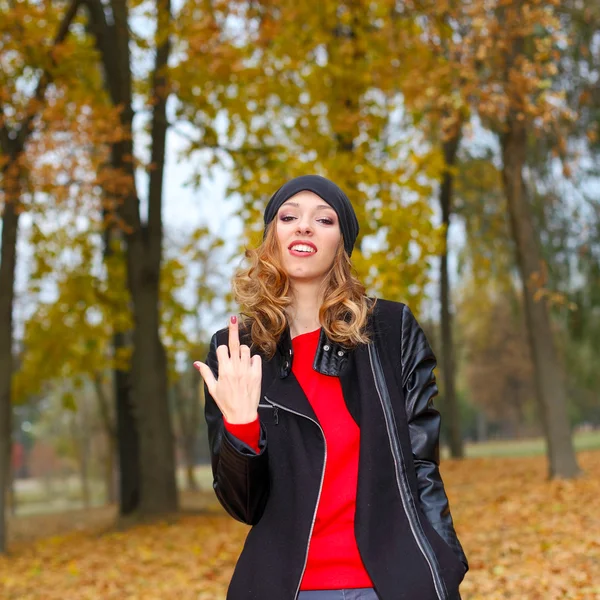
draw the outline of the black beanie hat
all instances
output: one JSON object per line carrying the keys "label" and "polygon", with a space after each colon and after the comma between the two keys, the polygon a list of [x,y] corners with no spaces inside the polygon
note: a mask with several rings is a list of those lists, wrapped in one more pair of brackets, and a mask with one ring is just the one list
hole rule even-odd
{"label": "black beanie hat", "polygon": [[265,231],[262,238],[266,235],[266,227],[275,217],[282,204],[296,194],[302,191],[310,191],[318,195],[334,209],[338,217],[345,249],[350,257],[359,232],[358,220],[348,197],[335,183],[321,176],[315,175],[303,175],[290,180],[280,187],[273,195],[265,208],[264,219]]}

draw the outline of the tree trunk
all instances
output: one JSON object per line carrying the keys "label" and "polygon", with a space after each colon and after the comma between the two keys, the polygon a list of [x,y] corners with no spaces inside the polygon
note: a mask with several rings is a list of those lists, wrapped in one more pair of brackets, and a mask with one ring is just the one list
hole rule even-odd
{"label": "tree trunk", "polygon": [[[129,382],[131,376],[131,372],[116,369],[113,374],[114,380],[116,415],[116,436],[114,436],[111,451],[116,452],[118,456],[119,474],[119,515],[124,516],[132,514],[138,509],[141,495],[140,482],[139,444],[138,427],[135,417]],[[115,351],[123,346],[124,333],[116,333],[113,338],[113,347]]]}
{"label": "tree trunk", "polygon": [[16,514],[17,507],[16,490],[16,473],[11,460],[10,462],[9,473],[8,490],[8,494],[9,514],[14,517]]}
{"label": "tree trunk", "polygon": [[542,295],[536,295],[542,271],[542,261],[537,233],[534,227],[524,185],[523,173],[527,139],[525,125],[513,112],[508,118],[506,131],[501,136],[503,163],[502,175],[512,233],[515,242],[516,258],[523,286],[525,313],[535,375],[536,393],[547,443],[550,477],[572,478],[580,472],[574,451],[567,412],[567,399],[564,372],[556,350],[546,298]]}
{"label": "tree trunk", "polygon": [[[129,390],[130,372],[116,369],[112,372],[114,394],[115,418],[112,417],[109,408],[109,400],[104,391],[101,374],[97,374],[94,381],[105,431],[108,441],[108,453],[106,471],[107,498],[110,503],[118,500],[120,516],[126,516],[135,512],[139,506],[140,490],[139,447],[137,428]],[[116,332],[113,337],[113,347],[115,351],[125,346],[124,333]],[[118,455],[118,476],[119,493],[117,498],[114,482],[115,459]],[[105,240],[105,259],[110,255],[110,243]],[[110,235],[110,231],[106,231],[106,235]]]}
{"label": "tree trunk", "polygon": [[[200,488],[196,479],[194,470],[197,458],[198,438],[199,426],[201,417],[200,404],[196,394],[190,392],[189,396],[190,400],[190,409],[189,426],[187,434],[184,441],[185,445],[185,457],[187,465],[187,482],[188,490],[196,491]],[[189,383],[189,387],[190,391],[195,389],[193,379]]]}
{"label": "tree trunk", "polygon": [[138,300],[139,310],[137,314],[139,320],[136,324],[133,363],[133,395],[136,406],[136,415],[139,426],[140,438],[141,491],[140,512],[145,515],[159,514],[177,510],[178,504],[175,474],[174,443],[167,397],[166,358],[164,350],[158,336],[158,300],[155,295],[144,289]]}
{"label": "tree trunk", "polygon": [[[116,453],[112,456],[118,458],[119,515],[123,517],[134,513],[139,507],[141,493],[140,489],[139,436],[133,403],[130,364],[129,369],[113,369],[113,379],[116,426],[112,425],[112,444],[116,446]],[[117,35],[114,28],[107,25],[101,3],[88,2],[90,17],[88,28],[89,33],[96,38],[96,45],[101,53],[104,64],[105,85],[115,105],[123,105],[125,101],[122,81],[118,68],[117,58],[114,54]],[[114,214],[110,208],[122,200],[113,192],[105,189],[103,196],[103,216],[106,227],[104,234],[104,257],[105,263],[113,254],[113,243],[123,240],[123,233],[114,223]],[[133,169],[124,167],[126,149],[121,144],[115,143],[111,148],[111,167],[128,172]],[[133,332],[124,333],[113,328],[112,344],[114,356],[127,345],[127,337],[132,340]],[[130,111],[125,123],[130,125],[134,114]],[[120,284],[109,282],[110,287]]]}
{"label": "tree trunk", "polygon": [[175,474],[174,443],[167,394],[167,366],[165,353],[159,335],[159,288],[162,253],[162,202],[165,146],[167,129],[166,106],[168,91],[166,72],[171,45],[169,36],[164,34],[171,20],[169,0],[157,0],[157,38],[162,40],[156,49],[152,88],[151,161],[152,165],[149,176],[148,217],[146,224],[142,221],[135,181],[133,142],[132,74],[129,45],[129,14],[126,0],[112,0],[112,23],[107,21],[102,2],[98,0],[87,0],[90,16],[90,28],[94,34],[103,62],[107,89],[114,104],[122,106],[121,121],[124,129],[129,135],[112,147],[113,166],[129,177],[129,188],[121,191],[119,214],[125,227],[127,274],[128,287],[131,297],[134,321],[132,366],[130,391],[139,433],[140,494],[139,511],[143,516],[175,511],[178,504]]}
{"label": "tree trunk", "polygon": [[118,502],[119,498],[117,494],[116,475],[116,461],[115,461],[117,450],[115,439],[111,437],[108,440],[107,454],[105,462],[105,504],[114,504]]}
{"label": "tree trunk", "polygon": [[[137,371],[134,380],[134,399],[140,418],[140,455],[142,482],[141,513],[154,514],[177,510],[178,501],[175,471],[175,446],[168,400],[168,389],[166,353],[159,336],[160,319],[159,302],[159,290],[162,255],[162,204],[167,125],[166,107],[168,92],[166,73],[171,46],[170,36],[164,34],[170,25],[171,9],[170,0],[157,0],[157,27],[164,40],[157,48],[152,82],[153,108],[151,131],[152,142],[148,197],[148,221],[143,230],[139,229],[128,242],[128,255],[131,277],[131,288],[136,314],[136,341],[134,355],[134,367]],[[136,212],[140,208],[136,202]]]}
{"label": "tree trunk", "polygon": [[[10,477],[9,469],[11,460],[12,434],[11,382],[13,366],[12,342],[13,320],[12,316],[14,297],[14,281],[16,262],[16,247],[19,215],[16,204],[17,190],[13,190],[13,194],[7,195],[2,217],[2,229],[0,261],[0,553],[6,552],[7,536],[6,510]],[[1,177],[6,181],[9,176],[6,169]],[[19,184],[16,179],[12,183],[15,187]]]}
{"label": "tree trunk", "polygon": [[186,470],[187,489],[191,491],[195,491],[199,489],[195,476],[194,469],[196,461],[196,453],[198,446],[198,432],[200,428],[200,403],[198,398],[191,392],[194,387],[193,381],[187,381],[186,374],[182,374],[182,378],[186,378],[186,381],[179,380],[173,387],[173,395],[174,413],[178,422],[179,436],[183,457],[185,462]]}
{"label": "tree trunk", "polygon": [[77,454],[77,458],[79,469],[82,502],[85,509],[89,509],[91,496],[89,481],[89,434],[86,429],[88,424],[85,414],[72,413],[71,418],[71,434]]}
{"label": "tree trunk", "polygon": [[194,468],[195,467],[194,463],[190,461],[189,456],[186,456],[186,460],[187,462],[186,467],[186,471],[187,491],[198,491],[199,487],[198,483],[196,479]]}
{"label": "tree trunk", "polygon": [[453,458],[464,458],[464,451],[460,421],[460,409],[455,389],[455,370],[451,307],[449,274],[448,273],[448,250],[447,245],[450,222],[450,216],[452,212],[453,174],[449,169],[455,165],[457,153],[460,141],[460,132],[458,129],[457,134],[443,143],[443,149],[446,168],[444,172],[440,189],[440,202],[444,231],[444,244],[441,258],[440,279],[441,329],[442,335],[441,356],[444,391],[445,416],[450,420],[448,429],[450,453]]}
{"label": "tree trunk", "polygon": [[[113,379],[116,425],[111,424],[111,452],[117,451],[111,458],[111,466],[115,455],[118,456],[119,474],[119,516],[125,516],[130,515],[138,509],[140,500],[140,474],[138,424],[136,422],[131,391],[131,370],[116,368],[113,371]],[[104,236],[104,256],[105,260],[109,259],[113,253],[112,244],[114,237],[121,234],[113,228],[108,226]],[[125,333],[113,330],[112,344],[114,357],[127,346]],[[107,198],[105,206],[107,206],[109,198]]]}

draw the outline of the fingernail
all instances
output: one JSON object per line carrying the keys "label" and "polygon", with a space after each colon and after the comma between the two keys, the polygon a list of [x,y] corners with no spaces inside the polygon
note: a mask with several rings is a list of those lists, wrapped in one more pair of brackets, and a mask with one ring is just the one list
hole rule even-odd
{"label": "fingernail", "polygon": [[236,324],[237,322],[237,317],[236,315],[232,315],[231,318],[231,322],[232,324]]}
{"label": "fingernail", "polygon": [[193,363],[193,366],[198,369],[200,368],[200,363],[196,361],[196,362]]}

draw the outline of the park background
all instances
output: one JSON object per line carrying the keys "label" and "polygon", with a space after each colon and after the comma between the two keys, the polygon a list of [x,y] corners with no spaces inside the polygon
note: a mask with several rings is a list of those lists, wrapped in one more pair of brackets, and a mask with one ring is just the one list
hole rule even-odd
{"label": "park background", "polygon": [[2,235],[0,268],[0,599],[222,599],[247,528],[224,515],[212,493],[200,380],[191,361],[205,357],[210,336],[237,308],[230,295],[230,279],[247,246],[261,241],[263,207],[280,184],[296,175],[315,172],[330,177],[346,191],[356,208],[362,231],[352,259],[370,294],[408,303],[419,318],[438,356],[439,410],[443,413],[442,466],[457,530],[472,566],[461,588],[464,599],[592,599],[600,597],[600,258],[600,5],[590,0],[407,0],[243,0],[0,0],[0,202]]}

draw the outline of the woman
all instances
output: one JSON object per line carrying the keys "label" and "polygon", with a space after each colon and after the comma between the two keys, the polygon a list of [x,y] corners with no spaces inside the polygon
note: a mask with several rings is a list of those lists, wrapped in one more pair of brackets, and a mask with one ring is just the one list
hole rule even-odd
{"label": "woman", "polygon": [[431,402],[437,391],[434,374],[435,358],[421,328],[405,304],[369,298],[353,274],[350,260],[359,225],[349,199],[338,186],[323,177],[308,175],[288,181],[271,198],[264,212],[264,241],[257,250],[247,251],[251,265],[234,276],[234,292],[246,318],[242,324],[233,315],[227,327],[213,335],[206,363],[194,362],[205,381],[206,409],[215,491],[222,505],[234,518],[252,525],[229,587],[228,600],[455,600],[468,565],[454,528],[438,466],[439,415]]}

